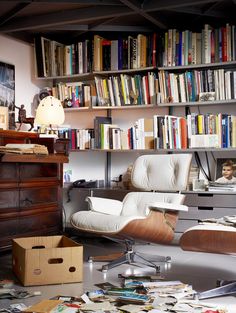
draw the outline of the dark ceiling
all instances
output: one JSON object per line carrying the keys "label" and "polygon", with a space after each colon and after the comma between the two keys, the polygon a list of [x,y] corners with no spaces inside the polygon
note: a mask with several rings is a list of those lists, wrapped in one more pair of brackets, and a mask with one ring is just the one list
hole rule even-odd
{"label": "dark ceiling", "polygon": [[229,23],[235,24],[236,0],[141,0],[58,0],[50,0],[46,1],[40,0],[4,1],[0,0],[0,33],[29,42],[33,42],[34,36],[40,34],[45,37],[69,44],[81,36],[95,33],[111,31],[113,32],[136,32],[140,33],[176,28],[181,30],[188,29],[198,31],[202,29],[203,25],[207,23],[214,27],[219,27]]}

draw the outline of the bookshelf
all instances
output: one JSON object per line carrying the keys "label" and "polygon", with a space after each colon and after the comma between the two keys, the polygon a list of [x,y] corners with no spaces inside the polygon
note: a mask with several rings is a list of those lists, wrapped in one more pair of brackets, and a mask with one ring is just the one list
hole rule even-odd
{"label": "bookshelf", "polygon": [[[178,36],[189,38],[195,42],[192,46],[191,57],[188,56],[190,48],[182,47],[182,51],[176,58],[177,50],[174,46],[176,43],[176,30],[169,30],[165,32],[162,38],[161,48],[158,48],[154,56],[153,41],[155,37],[158,43],[159,36],[154,37],[154,33],[146,37],[146,43],[143,44],[145,48],[140,46],[139,54],[144,48],[146,52],[151,49],[152,56],[148,55],[145,63],[140,55],[139,68],[130,68],[133,61],[129,65],[129,58],[127,64],[121,69],[118,64],[116,70],[111,68],[107,70],[110,64],[106,64],[103,69],[104,56],[110,56],[105,51],[112,40],[106,38],[112,35],[101,36],[96,38],[100,43],[96,42],[96,53],[95,57],[96,67],[90,65],[86,67],[89,72],[74,74],[66,75],[39,77],[40,80],[50,81],[54,84],[58,82],[80,82],[87,84],[95,85],[96,92],[101,89],[101,93],[100,98],[106,98],[105,105],[102,101],[95,104],[90,103],[87,107],[77,107],[65,108],[66,114],[80,114],[85,113],[92,114],[92,119],[97,112],[105,112],[105,115],[111,117],[117,112],[122,111],[124,115],[132,115],[132,110],[138,110],[141,117],[145,111],[150,111],[149,116],[158,115],[161,109],[161,115],[172,115],[178,117],[185,117],[191,110],[196,111],[201,115],[207,113],[201,113],[200,110],[211,108],[217,112],[221,113],[221,106],[225,106],[229,107],[229,114],[234,111],[234,106],[236,103],[236,76],[230,74],[226,81],[226,72],[236,72],[235,49],[235,28],[227,24],[220,28],[214,29],[210,28],[208,24],[204,24],[201,33],[202,38],[201,41],[202,47],[200,60],[196,58],[196,40],[191,31],[186,31],[178,32]],[[200,72],[202,76],[210,74],[206,79],[211,79],[211,76],[218,77],[221,70],[222,80],[218,84],[223,83],[226,87],[230,81],[232,90],[230,92],[231,94],[218,99],[216,95],[214,100],[206,101],[198,101],[196,95],[199,94],[199,90],[195,90],[195,96],[188,102],[187,89],[185,102],[181,98],[181,92],[187,83],[187,77],[182,86],[178,81],[178,87],[166,88],[167,95],[161,95],[161,78],[160,73],[163,73],[163,85],[168,82],[167,77],[171,74],[172,78],[187,73],[193,73]],[[132,104],[126,103],[118,105],[116,101],[111,101],[109,86],[109,79],[125,77],[125,84],[133,86],[132,78],[140,75],[142,82],[142,77],[149,73],[155,74],[154,79],[158,85],[155,96],[155,104],[151,104],[150,101],[145,100],[145,104]],[[156,149],[145,149],[141,148],[127,149],[95,149],[83,150],[71,148],[71,152],[102,152],[106,154],[106,166],[111,167],[111,153],[127,153],[131,152],[150,153],[168,153],[183,152],[212,153],[235,152],[236,146],[228,146],[223,148],[220,143],[219,147],[175,148],[169,147],[168,145],[164,148],[156,146]],[[221,43],[221,47],[216,54],[217,43],[220,48],[218,35],[221,30],[224,37]],[[103,85],[107,85],[106,90],[108,97],[103,96]],[[209,41],[209,36],[215,40],[214,49]],[[173,101],[172,96],[175,91],[179,101]],[[127,40],[138,40],[138,35],[131,38],[127,35]],[[226,27],[232,36],[226,37],[225,32]],[[210,90],[203,88],[201,92],[210,92]],[[130,94],[130,90],[134,87],[129,87],[126,96]],[[101,42],[104,40],[105,47],[101,48]],[[89,62],[94,62],[89,55]],[[133,50],[128,53],[129,57],[134,51]],[[108,176],[105,182],[110,183]],[[232,45],[229,47],[230,37]],[[115,90],[113,84],[111,89]],[[163,58],[159,57],[163,53]],[[190,86],[192,89],[197,87]],[[130,127],[134,126],[131,122]],[[210,89],[215,87],[211,85]],[[171,91],[172,95],[167,93]],[[115,53],[119,54],[119,50]]]}

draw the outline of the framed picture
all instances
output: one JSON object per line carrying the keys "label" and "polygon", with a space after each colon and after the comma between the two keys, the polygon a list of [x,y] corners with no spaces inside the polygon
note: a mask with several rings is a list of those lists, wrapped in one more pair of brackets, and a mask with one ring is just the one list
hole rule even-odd
{"label": "framed picture", "polygon": [[15,66],[13,65],[2,62],[0,62],[0,107],[4,107],[8,108],[8,126],[7,128],[11,129],[15,129],[15,76]]}
{"label": "framed picture", "polygon": [[215,182],[219,183],[228,184],[236,184],[236,158],[218,158],[216,161],[216,167],[215,178]]}
{"label": "framed picture", "polygon": [[0,129],[5,130],[9,129],[8,128],[8,107],[4,107],[0,106]]}

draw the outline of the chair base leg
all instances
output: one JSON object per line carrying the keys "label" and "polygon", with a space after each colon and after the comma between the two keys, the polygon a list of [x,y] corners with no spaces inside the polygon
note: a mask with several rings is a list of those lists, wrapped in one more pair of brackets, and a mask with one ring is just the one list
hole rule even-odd
{"label": "chair base leg", "polygon": [[149,257],[149,255],[142,254],[132,251],[128,251],[124,253],[118,253],[112,254],[105,256],[90,256],[88,260],[89,263],[96,262],[109,262],[109,263],[102,266],[102,271],[105,272],[113,268],[123,264],[140,264],[148,266],[154,268],[158,274],[160,271],[160,266],[157,265],[153,262],[161,263],[159,262],[164,262],[166,263],[171,261],[171,258],[168,256],[163,256],[155,255],[155,259],[154,260],[153,256],[151,260],[145,257]]}
{"label": "chair base leg", "polygon": [[88,261],[88,262],[92,263],[93,262],[108,262],[113,261],[113,260],[118,258],[124,255],[124,253],[122,252],[118,252],[120,253],[115,253],[102,256],[89,256]]}
{"label": "chair base leg", "polygon": [[112,261],[107,264],[102,266],[102,272],[106,272],[111,269],[120,265],[125,264],[141,264],[149,266],[155,269],[158,274],[160,271],[160,266],[159,266],[152,262],[146,259],[142,256],[135,252],[131,251],[128,251],[125,253],[120,257]]}
{"label": "chair base leg", "polygon": [[165,262],[166,263],[171,261],[171,258],[168,256],[162,256],[140,253],[133,251],[133,246],[131,246],[135,243],[131,240],[125,239],[127,240],[120,241],[122,240],[113,240],[125,244],[125,251],[122,253],[116,253],[104,256],[91,256],[88,258],[88,262],[92,263],[93,261],[104,262],[110,262],[109,263],[102,266],[102,270],[103,272],[107,272],[108,270],[123,264],[140,264],[148,266],[156,269],[156,272],[159,273],[160,271],[160,266],[156,265],[155,263]]}
{"label": "chair base leg", "polygon": [[231,283],[215,288],[210,290],[199,293],[196,296],[199,300],[211,298],[216,297],[229,295],[234,294],[236,293],[236,282],[231,282]]}

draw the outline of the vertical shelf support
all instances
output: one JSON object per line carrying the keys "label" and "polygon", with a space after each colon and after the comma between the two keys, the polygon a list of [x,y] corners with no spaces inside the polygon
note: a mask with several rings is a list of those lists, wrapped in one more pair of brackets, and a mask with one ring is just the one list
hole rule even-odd
{"label": "vertical shelf support", "polygon": [[[111,187],[111,153],[109,152],[107,152],[106,155],[105,173],[105,186],[107,187]],[[109,109],[107,109],[107,117],[111,117],[112,113],[111,115],[111,110]]]}
{"label": "vertical shelf support", "polygon": [[105,173],[105,186],[107,187],[111,187],[111,153],[109,152],[107,152],[106,155]]}

